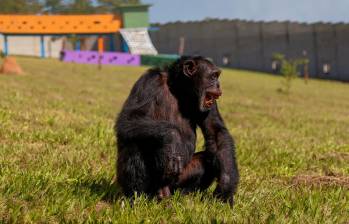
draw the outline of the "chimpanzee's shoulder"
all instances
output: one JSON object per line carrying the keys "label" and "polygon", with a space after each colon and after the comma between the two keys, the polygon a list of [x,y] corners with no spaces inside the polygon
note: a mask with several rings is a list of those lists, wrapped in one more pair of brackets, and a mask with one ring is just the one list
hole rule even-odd
{"label": "chimpanzee's shoulder", "polygon": [[141,78],[142,79],[150,84],[160,84],[160,85],[168,83],[167,82],[168,74],[165,70],[158,68],[151,68],[144,73]]}
{"label": "chimpanzee's shoulder", "polygon": [[151,68],[146,71],[144,75],[150,78],[158,78],[164,74],[166,73],[167,75],[166,71],[161,69],[157,67],[153,68]]}

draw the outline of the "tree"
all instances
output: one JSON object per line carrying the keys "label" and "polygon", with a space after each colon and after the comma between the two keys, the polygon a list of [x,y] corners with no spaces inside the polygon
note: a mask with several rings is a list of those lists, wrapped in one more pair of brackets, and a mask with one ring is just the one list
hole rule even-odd
{"label": "tree", "polygon": [[134,4],[141,4],[141,1],[139,0],[98,0],[98,8],[97,6],[99,12],[113,12],[115,8],[116,8],[121,5]]}
{"label": "tree", "polygon": [[90,0],[73,0],[69,5],[68,3],[67,10],[66,9],[65,12],[71,14],[78,14],[76,13],[89,14],[93,13],[96,11],[95,8]]}
{"label": "tree", "polygon": [[102,5],[113,6],[118,6],[124,4],[139,4],[141,3],[140,0],[98,0],[98,3]]}
{"label": "tree", "polygon": [[40,0],[0,0],[0,5],[1,5],[0,9],[0,13],[5,14],[34,14],[42,12],[43,6]]}
{"label": "tree", "polygon": [[90,14],[98,12],[98,13],[113,12],[115,8],[123,4],[141,4],[140,0],[0,0],[0,14],[36,14],[40,13],[59,14]]}
{"label": "tree", "polygon": [[45,12],[47,12],[51,14],[55,14],[65,12],[66,10],[66,5],[64,1],[65,0],[45,0],[44,7],[45,5]]}
{"label": "tree", "polygon": [[26,2],[26,12],[30,14],[33,14],[42,12],[43,8],[43,5],[41,1],[39,0],[28,0],[24,1]]}
{"label": "tree", "polygon": [[307,59],[288,59],[282,54],[277,53],[273,55],[273,60],[274,60],[280,63],[281,67],[280,73],[284,78],[282,82],[283,87],[279,89],[282,92],[289,94],[293,80],[299,76],[298,72],[299,66],[303,65],[307,65],[310,61]]}

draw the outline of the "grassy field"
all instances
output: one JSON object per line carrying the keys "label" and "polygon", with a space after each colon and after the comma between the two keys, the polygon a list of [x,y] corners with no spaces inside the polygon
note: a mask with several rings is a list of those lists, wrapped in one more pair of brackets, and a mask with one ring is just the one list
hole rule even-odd
{"label": "grassy field", "polygon": [[[115,118],[136,79],[145,71],[146,67],[105,67],[99,71],[96,66],[67,64],[54,60],[44,60],[29,58],[18,58],[27,75],[19,76],[0,76],[0,223],[26,222],[31,223],[101,222],[130,223],[339,223],[349,223],[349,85],[336,82],[312,80],[306,85],[302,80],[295,80],[290,96],[277,92],[281,82],[279,77],[243,71],[224,70],[222,77],[223,95],[219,102],[220,109],[228,127],[236,141],[241,180],[234,208],[215,200],[212,196],[213,187],[202,195],[198,193],[186,196],[175,195],[170,199],[159,202],[139,195],[133,207],[120,194],[120,190],[114,185],[116,148],[113,127]],[[198,150],[203,146],[203,138],[198,138]]]}

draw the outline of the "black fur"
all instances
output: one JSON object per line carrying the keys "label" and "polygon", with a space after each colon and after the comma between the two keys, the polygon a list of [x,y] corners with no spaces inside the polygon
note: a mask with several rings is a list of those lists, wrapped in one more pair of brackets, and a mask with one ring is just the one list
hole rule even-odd
{"label": "black fur", "polygon": [[[237,187],[239,176],[235,156],[235,149],[233,140],[225,126],[222,118],[219,113],[216,101],[211,107],[204,97],[209,93],[217,97],[221,94],[217,75],[220,71],[213,63],[202,57],[182,57],[165,70],[155,69],[150,70],[140,77],[133,87],[118,117],[115,127],[117,138],[118,155],[117,162],[117,180],[126,196],[133,196],[134,192],[145,193],[149,195],[162,197],[175,189],[179,188],[186,192],[196,190],[204,190],[217,178],[218,184],[215,193],[218,197],[233,203],[233,196]],[[201,127],[205,140],[205,152],[195,153],[196,141],[196,127]]]}

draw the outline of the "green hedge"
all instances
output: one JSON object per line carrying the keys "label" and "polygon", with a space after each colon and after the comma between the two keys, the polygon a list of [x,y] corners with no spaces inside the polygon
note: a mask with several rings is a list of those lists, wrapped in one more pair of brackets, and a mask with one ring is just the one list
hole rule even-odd
{"label": "green hedge", "polygon": [[168,55],[162,54],[160,55],[141,55],[141,64],[144,65],[160,67],[162,67],[170,64],[177,60],[180,57],[177,55]]}

